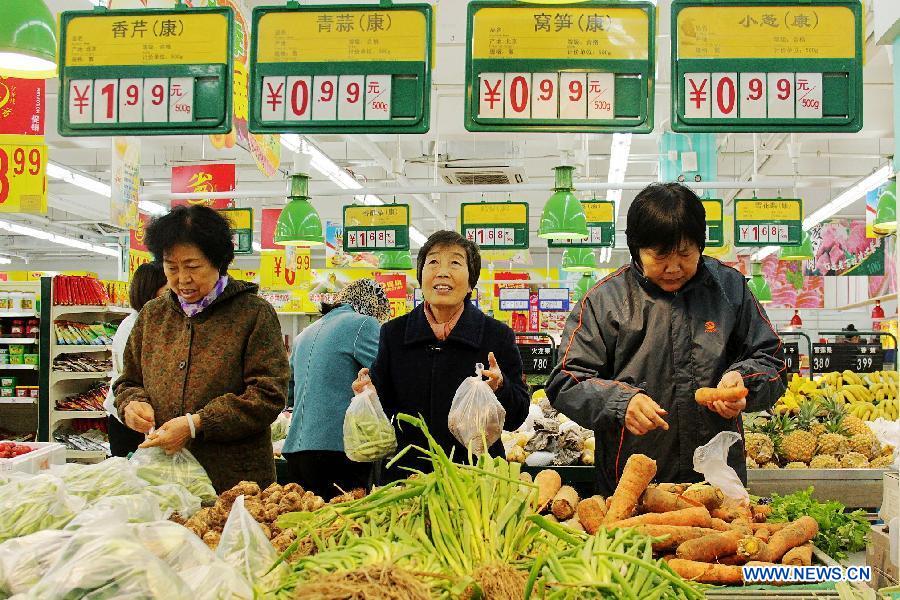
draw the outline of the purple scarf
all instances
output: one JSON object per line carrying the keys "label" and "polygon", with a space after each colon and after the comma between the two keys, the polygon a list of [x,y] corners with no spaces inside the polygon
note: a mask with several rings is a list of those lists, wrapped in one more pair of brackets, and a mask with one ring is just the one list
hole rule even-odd
{"label": "purple scarf", "polygon": [[203,298],[198,302],[194,303],[190,303],[178,296],[179,303],[187,317],[194,317],[200,313],[222,294],[228,282],[228,276],[223,274],[219,279],[211,291]]}

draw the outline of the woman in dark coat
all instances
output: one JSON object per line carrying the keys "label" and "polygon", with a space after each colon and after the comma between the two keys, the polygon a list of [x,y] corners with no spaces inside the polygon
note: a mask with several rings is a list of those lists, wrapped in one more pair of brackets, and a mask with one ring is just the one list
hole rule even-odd
{"label": "woman in dark coat", "polygon": [[[513,332],[507,325],[485,315],[470,302],[471,294],[477,283],[481,266],[481,259],[477,246],[454,231],[439,231],[432,235],[418,252],[417,273],[425,301],[410,313],[392,320],[382,327],[377,357],[371,369],[363,369],[353,386],[356,393],[373,384],[389,418],[401,412],[423,417],[431,433],[446,452],[453,451],[457,461],[467,456],[467,451],[452,435],[448,426],[448,415],[454,395],[464,379],[475,375],[475,365],[480,362],[486,366],[483,376],[506,411],[504,430],[516,429],[526,418],[529,402],[528,391],[522,379],[523,368]],[[422,470],[428,465],[414,452],[410,452],[387,473],[389,479],[405,478],[409,473],[396,467],[404,465]],[[427,447],[424,437],[415,427],[405,424],[398,428],[398,450],[411,443]],[[499,440],[488,449],[492,456],[503,456],[503,447]]]}

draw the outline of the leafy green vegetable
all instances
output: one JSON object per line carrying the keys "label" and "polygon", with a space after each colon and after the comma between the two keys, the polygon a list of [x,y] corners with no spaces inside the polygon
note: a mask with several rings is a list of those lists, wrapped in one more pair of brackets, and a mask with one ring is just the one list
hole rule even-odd
{"label": "leafy green vegetable", "polygon": [[856,552],[866,548],[866,536],[871,528],[863,510],[856,510],[852,512],[845,512],[846,507],[838,501],[819,502],[812,498],[813,487],[784,496],[772,493],[772,515],[769,520],[774,521],[792,521],[804,515],[812,516],[819,524],[819,532],[813,543],[830,557],[840,560],[846,558],[848,552]]}
{"label": "leafy green vegetable", "polygon": [[49,529],[59,529],[66,525],[84,506],[84,500],[66,494],[65,485],[59,478],[49,475],[38,475],[27,479],[19,480],[0,487],[0,542],[10,539]]}

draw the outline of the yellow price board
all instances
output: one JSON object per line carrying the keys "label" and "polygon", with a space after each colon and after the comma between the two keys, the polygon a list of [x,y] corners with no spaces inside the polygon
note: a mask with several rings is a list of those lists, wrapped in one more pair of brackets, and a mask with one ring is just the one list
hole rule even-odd
{"label": "yellow price board", "polygon": [[0,136],[0,212],[31,213],[45,214],[47,210],[47,147],[43,142],[43,138],[26,138],[22,136]]}
{"label": "yellow price board", "polygon": [[130,249],[128,253],[129,267],[128,273],[130,281],[135,272],[140,265],[152,262],[154,259],[153,255],[149,252],[134,249]]}
{"label": "yellow price board", "polygon": [[767,4],[758,6],[705,6],[687,7],[679,12],[677,18],[677,55],[678,59],[703,58],[784,58],[851,59],[856,56],[856,20],[852,11],[844,6],[776,5]]}
{"label": "yellow price board", "polygon": [[646,11],[635,8],[578,8],[568,7],[553,9],[543,6],[515,8],[484,8],[475,13],[473,25],[473,41],[472,56],[476,59],[522,59],[647,60],[649,56],[649,17]]}
{"label": "yellow price board", "polygon": [[410,10],[350,10],[339,8],[335,10],[267,13],[259,20],[257,36],[258,44],[257,63],[398,61],[426,61],[426,18],[422,12]]}
{"label": "yellow price board", "polygon": [[615,204],[611,202],[591,202],[585,201],[581,203],[584,210],[587,222],[592,223],[596,223],[615,222],[615,217],[614,211],[615,209]]}
{"label": "yellow price board", "polygon": [[720,200],[703,200],[702,204],[705,210],[707,220],[721,220],[723,216],[722,204]]}
{"label": "yellow price board", "polygon": [[390,311],[390,318],[392,319],[403,315],[407,313],[408,311],[406,299],[389,299]]}
{"label": "yellow price board", "polygon": [[409,225],[409,205],[386,205],[384,206],[348,206],[344,208],[344,227],[371,227],[404,226]]}
{"label": "yellow price board", "polygon": [[264,290],[281,291],[303,288],[302,284],[312,279],[311,258],[309,248],[299,248],[293,250],[294,254],[293,261],[289,257],[289,251],[284,250],[268,251],[262,251],[259,274],[260,278],[260,287]]}
{"label": "yellow price board", "polygon": [[786,246],[795,246],[801,244],[802,232],[802,199],[734,199],[734,242],[736,246],[765,246],[769,245]]}
{"label": "yellow price board", "polygon": [[228,62],[228,20],[223,13],[177,13],[155,14],[151,12],[135,11],[133,16],[116,15],[112,16],[88,15],[72,18],[67,25],[65,40],[65,63],[67,67],[86,67],[128,65],[163,65],[224,64]]}
{"label": "yellow price board", "polygon": [[739,221],[765,221],[802,220],[802,204],[797,200],[793,199],[787,200],[776,199],[772,200],[735,200],[735,219]]}
{"label": "yellow price board", "polygon": [[475,204],[462,204],[462,221],[467,224],[527,224],[528,220],[527,205],[523,203],[479,203]]}

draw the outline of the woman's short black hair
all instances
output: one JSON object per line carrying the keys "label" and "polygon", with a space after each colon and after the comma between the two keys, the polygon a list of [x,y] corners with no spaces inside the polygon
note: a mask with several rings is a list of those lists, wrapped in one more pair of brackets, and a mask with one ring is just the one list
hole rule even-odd
{"label": "woman's short black hair", "polygon": [[229,222],[217,211],[202,205],[177,206],[166,214],[153,219],[146,229],[146,246],[158,261],[162,261],[166,251],[179,244],[191,244],[196,245],[212,265],[216,267],[221,275],[225,275],[234,257],[234,246]]}
{"label": "woman's short black hair", "polygon": [[140,311],[146,303],[155,298],[159,289],[166,285],[167,281],[162,264],[156,260],[152,262],[146,263],[139,265],[133,275],[129,284],[129,301],[131,308],[136,311]]}
{"label": "woman's short black hair", "polygon": [[627,213],[626,239],[633,260],[640,266],[639,249],[651,248],[663,255],[667,255],[676,250],[683,241],[693,242],[702,253],[705,247],[706,233],[706,224],[705,211],[701,201],[695,193],[685,186],[677,183],[650,184],[636,196]]}
{"label": "woman's short black hair", "polygon": [[[421,286],[422,280],[422,274],[427,255],[436,247],[449,246],[458,246],[464,248],[468,270],[468,280],[469,286],[473,291],[476,287],[479,279],[481,267],[481,258],[478,246],[457,232],[449,230],[441,230],[432,234],[418,252],[417,263],[417,278]],[[471,292],[466,296],[466,300],[471,299]]]}

